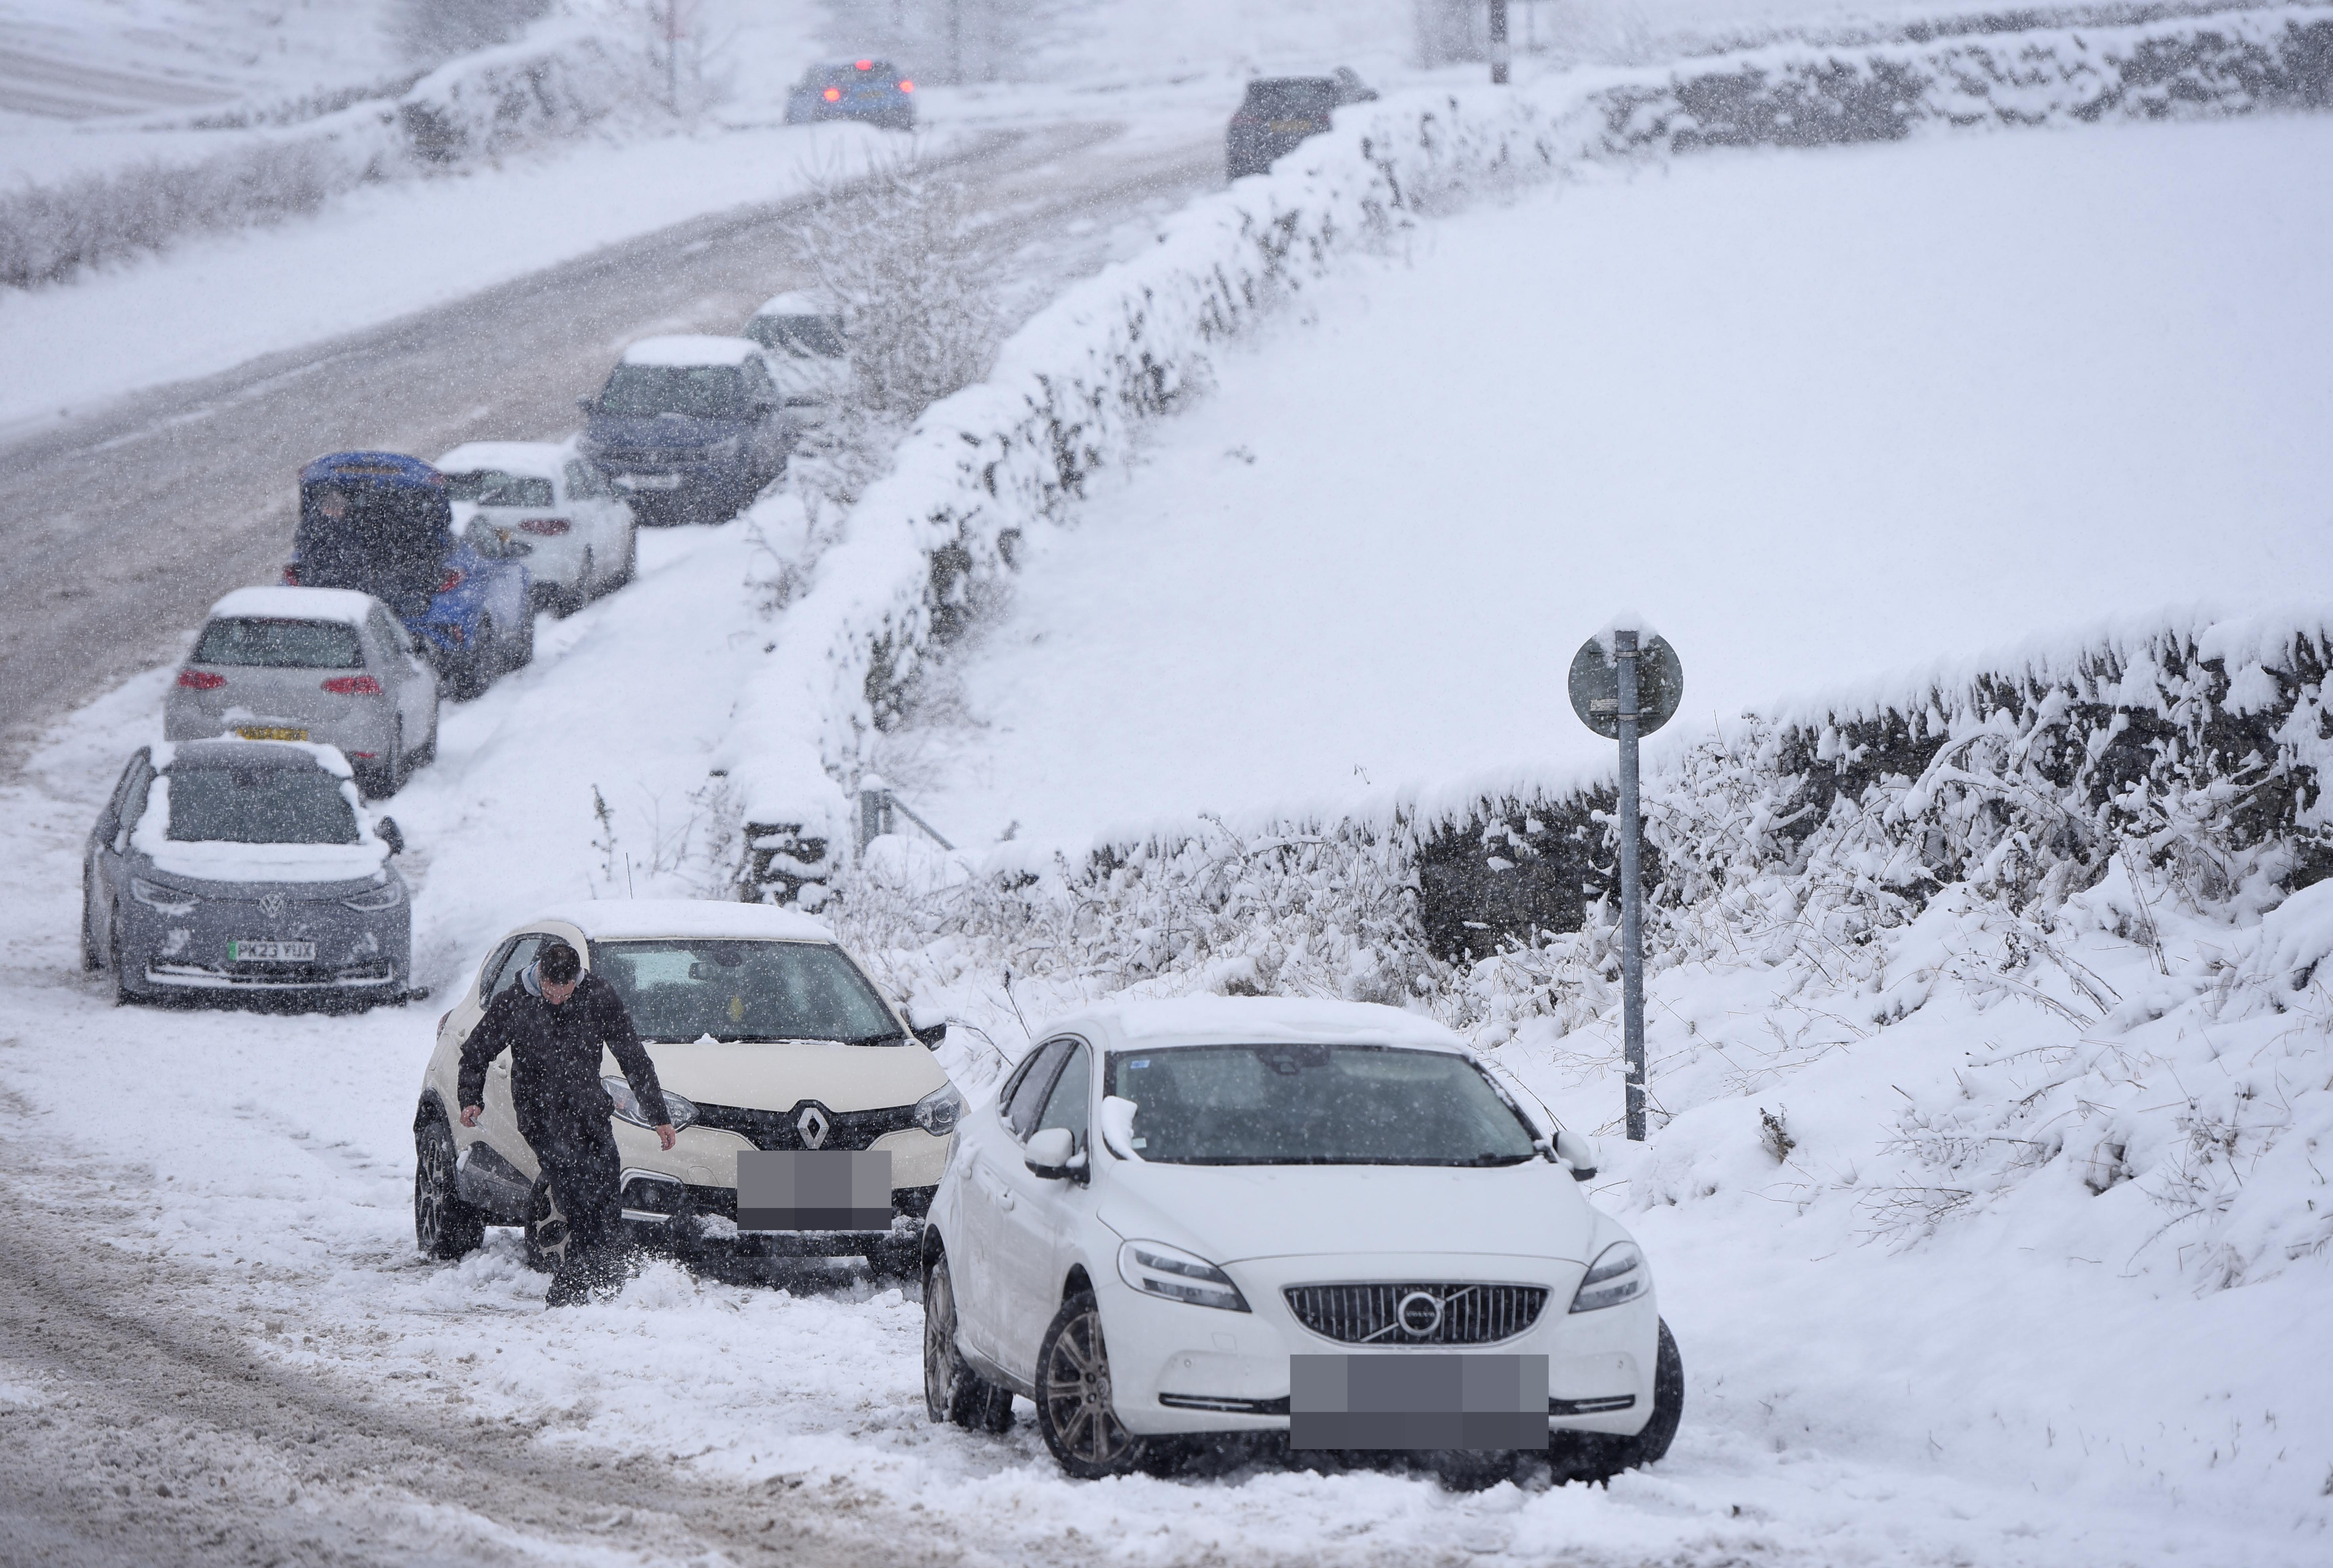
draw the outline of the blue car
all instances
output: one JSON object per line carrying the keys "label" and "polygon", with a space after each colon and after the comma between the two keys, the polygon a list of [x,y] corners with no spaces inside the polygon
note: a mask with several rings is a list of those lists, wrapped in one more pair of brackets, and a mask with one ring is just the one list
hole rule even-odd
{"label": "blue car", "polygon": [[854,120],[893,130],[912,130],[916,122],[912,82],[886,60],[863,58],[849,63],[812,66],[789,92],[785,119],[790,125],[831,120]]}
{"label": "blue car", "polygon": [[348,452],[318,458],[300,473],[300,512],[293,561],[284,570],[284,582],[294,585],[351,589],[371,594],[389,607],[439,669],[452,695],[467,698],[480,694],[500,673],[529,663],[534,648],[531,574],[523,561],[531,546],[486,528],[477,538],[454,533],[446,476],[411,457],[380,452]]}

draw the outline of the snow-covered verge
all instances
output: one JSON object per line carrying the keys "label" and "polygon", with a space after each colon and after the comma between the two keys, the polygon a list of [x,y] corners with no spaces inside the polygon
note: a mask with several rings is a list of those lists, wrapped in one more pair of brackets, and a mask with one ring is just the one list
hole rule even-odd
{"label": "snow-covered verge", "polygon": [[427,74],[392,101],[365,101],[294,126],[266,130],[191,163],[157,160],[85,171],[48,184],[27,183],[0,196],[0,286],[24,288],[68,280],[85,269],[158,250],[181,236],[309,213],[359,185],[425,171],[448,170],[499,158],[520,148],[578,135],[612,118],[654,103],[658,89],[643,54],[625,47],[603,27],[571,20],[540,29],[524,40],[469,54]]}
{"label": "snow-covered verge", "polygon": [[892,475],[869,490],[852,514],[849,538],[820,558],[764,669],[752,681],[725,762],[743,782],[748,820],[790,891],[801,871],[824,869],[870,737],[891,722],[925,661],[967,626],[967,605],[1011,573],[1016,544],[1032,526],[1061,518],[1098,470],[1124,465],[1139,429],[1208,382],[1212,356],[1358,249],[1378,245],[1424,215],[1602,159],[1731,146],[1897,140],[1916,127],[2012,127],[2241,114],[2321,104],[2333,91],[2333,15],[2309,7],[2079,33],[2036,32],[1844,52],[1784,45],[1673,71],[1580,74],[1527,91],[1412,91],[1341,117],[1339,130],[1283,160],[1274,173],[1195,205],[1163,227],[1157,246],[1071,291],[1008,341],[989,380],[932,408],[904,443]]}

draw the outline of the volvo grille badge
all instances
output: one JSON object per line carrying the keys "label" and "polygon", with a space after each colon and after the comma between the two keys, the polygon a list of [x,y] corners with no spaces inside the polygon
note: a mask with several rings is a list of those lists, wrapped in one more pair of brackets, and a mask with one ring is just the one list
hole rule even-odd
{"label": "volvo grille badge", "polygon": [[1413,1291],[1403,1297],[1397,1306],[1397,1320],[1403,1331],[1413,1338],[1423,1338],[1433,1333],[1442,1324],[1444,1303],[1434,1295],[1423,1291]]}

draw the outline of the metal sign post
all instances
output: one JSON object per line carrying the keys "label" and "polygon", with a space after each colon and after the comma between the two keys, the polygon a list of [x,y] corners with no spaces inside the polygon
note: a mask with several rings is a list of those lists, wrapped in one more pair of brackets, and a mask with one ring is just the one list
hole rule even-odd
{"label": "metal sign post", "polygon": [[1592,731],[1618,740],[1619,875],[1622,909],[1622,959],[1627,1138],[1642,1142],[1647,1137],[1647,1072],[1644,1044],[1638,746],[1640,736],[1655,732],[1673,717],[1682,698],[1682,664],[1665,640],[1656,635],[1640,647],[1638,629],[1620,626],[1613,630],[1608,648],[1601,639],[1590,639],[1575,656],[1568,683],[1575,712]]}

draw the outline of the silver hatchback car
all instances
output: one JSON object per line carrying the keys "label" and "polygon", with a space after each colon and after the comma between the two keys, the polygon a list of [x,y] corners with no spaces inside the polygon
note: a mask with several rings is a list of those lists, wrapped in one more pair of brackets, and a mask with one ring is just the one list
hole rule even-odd
{"label": "silver hatchback car", "polygon": [[164,700],[165,738],[174,742],[232,736],[242,739],[313,742],[335,746],[346,756],[366,794],[378,797],[395,793],[413,767],[435,755],[440,697],[437,678],[401,622],[377,599],[355,591],[305,587],[262,587],[236,591],[215,604],[190,656]]}
{"label": "silver hatchback car", "polygon": [[402,1001],[411,969],[408,889],[390,861],[404,846],[393,821],[370,819],[360,803],[347,762],[330,746],[227,739],[146,747],[132,756],[95,823],[85,850],[82,946],[85,969],[112,971],[118,1000],[235,994],[366,1001]]}

